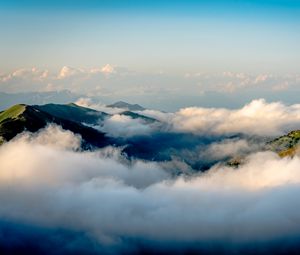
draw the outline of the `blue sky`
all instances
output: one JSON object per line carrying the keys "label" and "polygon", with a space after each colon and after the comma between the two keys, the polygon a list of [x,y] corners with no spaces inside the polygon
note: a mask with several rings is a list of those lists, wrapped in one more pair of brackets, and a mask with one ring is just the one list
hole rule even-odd
{"label": "blue sky", "polygon": [[187,1],[115,1],[78,0],[74,1],[9,1],[1,0],[0,5],[0,30],[1,34],[0,49],[1,60],[0,68],[5,71],[17,68],[35,66],[57,70],[63,66],[89,67],[100,66],[108,63],[144,72],[166,71],[172,73],[181,73],[202,71],[209,72],[230,71],[292,73],[297,72],[300,65],[300,53],[299,49],[300,41],[300,1]]}

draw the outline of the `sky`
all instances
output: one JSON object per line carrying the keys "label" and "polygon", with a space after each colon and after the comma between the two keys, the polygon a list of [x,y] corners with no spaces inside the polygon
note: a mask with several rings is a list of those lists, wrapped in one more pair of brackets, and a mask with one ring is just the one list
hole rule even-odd
{"label": "sky", "polygon": [[[300,127],[300,0],[194,0],[144,0],[0,0],[0,111],[17,104],[71,103],[109,113],[94,123],[78,123],[74,126],[62,119],[54,118],[35,107],[16,107],[25,111],[16,119],[7,118],[1,124],[4,132],[9,125],[23,122],[23,114],[31,124],[31,114],[63,124],[69,131],[51,123],[34,133],[25,131],[7,142],[0,136],[0,226],[0,250],[12,255],[21,251],[30,254],[146,254],[182,254],[186,253],[231,254],[283,254],[300,249],[300,200],[294,195],[300,193],[300,152],[298,144],[290,148],[295,139],[289,143],[274,139]],[[120,100],[145,106],[141,118],[132,118],[106,105]],[[96,144],[105,136],[112,145],[104,148],[97,148],[69,130],[76,130]],[[296,153],[293,157],[280,157],[277,153]]]}
{"label": "sky", "polygon": [[159,1],[115,0],[105,1],[88,0],[66,1],[1,0],[0,5],[0,93],[45,92],[67,90],[85,97],[96,96],[103,104],[121,100],[142,104],[147,107],[170,111],[189,106],[222,107],[239,107],[255,99],[264,98],[270,101],[282,101],[288,104],[297,103],[300,84],[299,68],[300,64],[300,1],[296,0],[252,0],[241,1],[237,0],[169,1],[165,0]]}
{"label": "sky", "polygon": [[3,0],[0,4],[0,22],[1,40],[0,45],[1,69],[7,71],[17,68],[37,66],[57,70],[63,66],[88,67],[100,66],[108,63],[146,72],[153,71],[167,71],[172,73],[198,71],[240,71],[257,72],[261,71],[276,72],[297,72],[300,64],[300,54],[298,48],[300,41],[300,1],[291,0],[243,1],[137,1],[121,1],[116,0],[108,1],[84,0],[72,1],[9,1]]}

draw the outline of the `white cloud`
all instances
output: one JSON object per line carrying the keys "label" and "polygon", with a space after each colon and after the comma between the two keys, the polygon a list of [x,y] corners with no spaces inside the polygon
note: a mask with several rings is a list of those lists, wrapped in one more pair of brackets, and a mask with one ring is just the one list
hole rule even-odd
{"label": "white cloud", "polygon": [[110,74],[115,72],[115,71],[114,67],[109,64],[106,64],[105,66],[101,68],[101,71],[106,74]]}
{"label": "white cloud", "polygon": [[18,137],[17,138],[18,141],[28,143],[32,143],[42,145],[47,145],[47,147],[56,148],[54,149],[75,150],[79,150],[81,145],[81,137],[67,130],[62,129],[60,126],[54,125],[48,125],[46,128],[33,134],[29,133],[25,133]]}
{"label": "white cloud", "polygon": [[104,112],[110,114],[118,114],[124,111],[124,109],[120,108],[107,107],[105,104],[97,102],[93,102],[93,100],[92,99],[87,97],[82,97],[84,98],[80,98],[74,103],[80,106],[89,108]]}
{"label": "white cloud", "polygon": [[[124,166],[112,158],[107,158],[104,153],[79,152],[54,148],[53,141],[62,139],[62,131],[45,130],[40,133],[41,137],[27,138],[20,137],[0,147],[1,172],[0,177],[0,217],[43,226],[63,228],[85,232],[97,238],[99,242],[112,245],[118,242],[120,237],[138,238],[162,241],[176,241],[235,240],[249,242],[259,240],[270,240],[274,238],[297,235],[300,231],[300,220],[299,215],[300,203],[296,195],[300,192],[300,161],[299,157],[281,159],[275,154],[268,152],[254,154],[248,157],[245,164],[237,170],[227,167],[214,167],[210,171],[187,178],[179,177],[173,179],[155,163],[136,162],[133,166]],[[49,147],[47,141],[51,141]]]}
{"label": "white cloud", "polygon": [[217,142],[210,144],[206,150],[201,152],[201,157],[205,159],[216,159],[214,160],[222,159],[228,157],[237,157],[245,155],[258,150],[262,148],[262,144],[259,144],[256,140],[256,143],[252,144],[248,141],[244,139],[226,139],[221,142]]}
{"label": "white cloud", "polygon": [[2,75],[2,82],[7,82],[11,80],[13,80],[16,82],[17,80],[24,79],[30,81],[42,81],[48,78],[49,72],[48,70],[41,70],[35,67],[34,67],[30,69],[26,68],[24,68],[16,70],[11,73],[5,74]]}
{"label": "white cloud", "polygon": [[128,137],[138,135],[145,135],[150,134],[153,130],[150,124],[148,123],[144,123],[143,120],[139,119],[134,119],[126,115],[114,114],[114,115],[106,119],[103,123],[99,129],[104,132],[112,136],[119,137]]}
{"label": "white cloud", "polygon": [[287,106],[279,102],[269,103],[262,99],[258,100],[254,100],[240,109],[235,110],[231,110],[223,108],[203,108],[191,107],[182,109],[174,114],[171,123],[175,130],[199,133],[214,133],[218,134],[229,133],[243,133],[253,135],[260,135],[269,136],[278,135],[293,129],[299,128],[300,122],[300,104]]}
{"label": "white cloud", "polygon": [[78,69],[66,66],[63,66],[58,75],[58,78],[61,79],[67,78],[72,76],[77,75],[84,72],[83,71],[83,70]]}
{"label": "white cloud", "polygon": [[[300,80],[298,75],[278,75],[264,74],[252,75],[244,73],[237,73],[229,72],[213,74],[201,73],[189,74],[185,76],[165,73],[161,74],[157,73],[146,73],[131,71],[127,69],[108,64],[102,67],[90,68],[74,68],[65,66],[57,72],[52,72],[36,68],[22,69],[7,73],[0,74],[0,91],[10,93],[21,92],[67,90],[85,96],[93,97],[97,96],[106,102],[111,102],[121,100],[140,103],[151,108],[160,108],[166,110],[172,110],[192,105],[214,106],[216,101],[221,106],[236,107],[255,98],[267,95],[268,99],[278,98],[283,93],[291,92],[296,93],[299,89]],[[292,97],[288,97],[284,94],[281,98],[291,103],[296,101]],[[236,96],[234,100],[232,98]]]}
{"label": "white cloud", "polygon": [[265,74],[261,74],[257,76],[254,81],[255,84],[264,82],[268,79],[272,77],[272,76]]}

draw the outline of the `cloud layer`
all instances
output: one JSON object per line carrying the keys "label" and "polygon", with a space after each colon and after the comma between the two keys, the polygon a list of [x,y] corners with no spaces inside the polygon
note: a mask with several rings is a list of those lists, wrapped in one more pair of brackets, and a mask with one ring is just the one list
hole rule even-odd
{"label": "cloud layer", "polygon": [[[132,162],[126,161],[117,149],[109,148],[93,152],[84,152],[79,149],[80,138],[55,126],[50,126],[34,135],[26,133],[0,147],[1,172],[0,177],[0,217],[13,221],[22,222],[46,228],[59,228],[86,233],[104,247],[125,247],[138,245],[126,243],[127,239],[138,239],[149,244],[156,241],[162,244],[177,242],[180,248],[189,243],[195,243],[227,241],[238,244],[275,240],[288,237],[296,238],[300,235],[299,199],[294,195],[300,192],[300,161],[298,157],[282,159],[272,152],[261,152],[252,154],[245,159],[245,164],[237,169],[219,165],[214,166],[208,172],[174,176],[164,169],[163,164],[136,160]],[[239,145],[244,148],[242,140]]]}
{"label": "cloud layer", "polygon": [[300,105],[298,104],[288,106],[280,102],[268,103],[263,99],[254,100],[240,109],[212,108],[191,107],[181,109],[175,113],[164,113],[156,111],[144,111],[143,114],[156,118],[169,124],[173,130],[190,132],[198,134],[231,134],[240,133],[252,135],[272,136],[282,134],[299,127],[300,121]]}

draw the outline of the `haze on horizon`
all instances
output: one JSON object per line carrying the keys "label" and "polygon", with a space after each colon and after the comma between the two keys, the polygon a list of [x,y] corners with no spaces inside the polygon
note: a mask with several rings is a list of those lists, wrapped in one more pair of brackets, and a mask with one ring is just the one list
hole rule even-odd
{"label": "haze on horizon", "polygon": [[0,29],[1,33],[0,48],[0,92],[12,93],[56,91],[67,90],[85,97],[96,96],[99,101],[106,103],[122,100],[143,104],[147,107],[171,111],[192,105],[210,107],[239,107],[257,98],[264,98],[270,101],[282,101],[288,104],[298,103],[295,95],[299,92],[300,40],[300,2],[292,0],[240,1],[205,0],[201,1],[138,1],[134,0],[122,1],[118,0],[106,1],[68,1],[5,0],[0,2]]}

